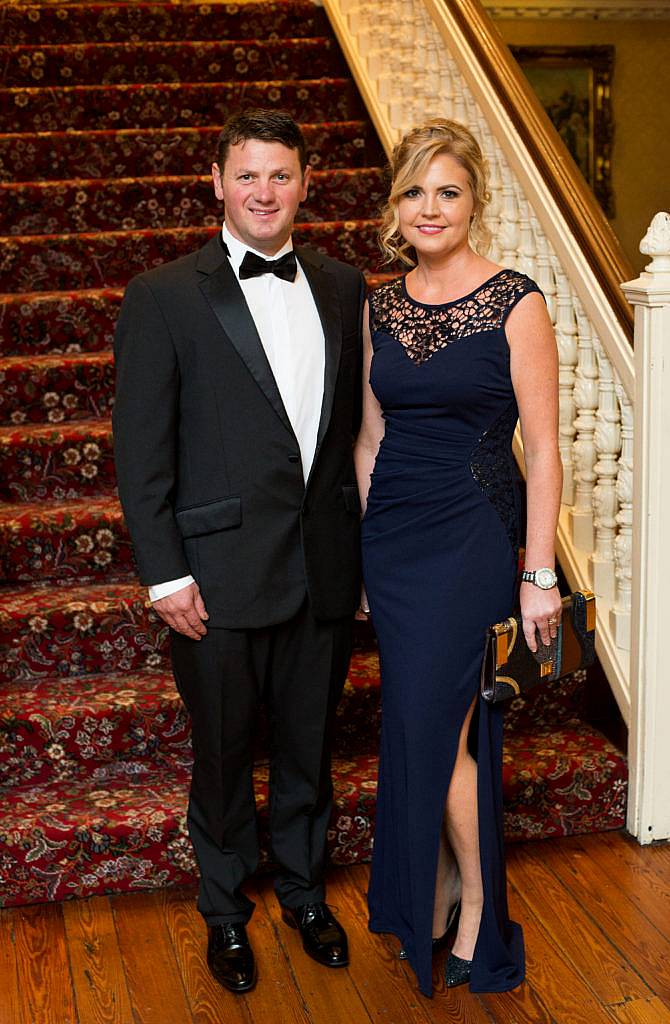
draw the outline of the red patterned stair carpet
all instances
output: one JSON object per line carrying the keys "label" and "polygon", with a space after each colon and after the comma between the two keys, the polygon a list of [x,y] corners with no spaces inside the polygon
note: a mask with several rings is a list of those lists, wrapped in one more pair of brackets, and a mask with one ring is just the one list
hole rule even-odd
{"label": "red patterned stair carpet", "polygon": [[[304,0],[208,5],[161,3],[0,5],[0,186],[3,236],[0,241],[0,625],[3,645],[0,654],[0,903],[4,906],[104,892],[118,892],[193,881],[195,869],[184,823],[190,760],[189,724],[169,675],[165,629],[145,605],[116,496],[109,415],[113,389],[112,332],[123,288],[131,275],[197,247],[216,229],[221,217],[207,180],[219,126],[230,112],[250,104],[289,108],[304,125],[314,173],[311,201],[302,213],[297,236],[372,273],[376,270],[375,217],[384,188],[382,151],[322,8]],[[515,840],[622,826],[627,767],[620,754],[582,719],[583,678],[566,680],[549,699],[515,703],[508,715],[504,778],[508,837]],[[369,640],[357,648],[338,717],[334,772],[336,800],[330,836],[331,858],[340,865],[369,858],[373,828],[379,710],[378,661]],[[266,852],[267,764],[261,742],[256,780],[260,823]]]}

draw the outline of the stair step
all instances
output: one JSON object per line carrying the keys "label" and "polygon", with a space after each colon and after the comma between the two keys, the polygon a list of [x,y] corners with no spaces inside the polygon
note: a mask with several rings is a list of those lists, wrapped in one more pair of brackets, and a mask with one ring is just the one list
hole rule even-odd
{"label": "stair step", "polygon": [[[52,132],[3,134],[0,138],[0,182],[28,182],[50,180],[110,178],[110,186],[117,178],[159,175],[209,175],[221,129],[220,125],[213,127],[199,127]],[[318,124],[303,124],[301,128],[306,141],[308,162],[315,168],[324,169],[335,167],[352,168],[385,164],[385,156],[369,121],[360,120]]]}
{"label": "stair step", "polygon": [[334,37],[292,39],[227,41],[90,42],[74,44],[3,46],[0,56],[0,84],[5,87],[44,87],[76,84],[83,85],[152,84],[168,82],[218,82],[225,77],[227,81],[293,80],[302,78],[345,77],[349,71]]}
{"label": "stair step", "polygon": [[529,731],[506,735],[503,756],[503,792],[505,803],[505,829],[508,838],[530,839],[595,832],[624,827],[626,818],[627,766],[625,757],[600,732],[578,720],[562,728],[540,729],[536,727]]}
{"label": "stair step", "polygon": [[133,574],[135,570],[130,542],[119,503],[111,497],[60,502],[57,506],[40,503],[10,504],[0,506],[0,579],[9,582],[78,579],[82,581],[121,578]]}
{"label": "stair step", "polygon": [[[168,228],[213,225],[218,226],[223,218],[223,204],[216,201],[210,175],[197,177],[191,175],[87,180],[89,181],[35,182],[16,184],[0,184],[0,199],[13,235],[53,234],[60,231],[75,232]],[[377,217],[385,196],[384,173],[379,167],[318,171],[312,174],[308,202],[298,210],[297,221],[304,222],[341,220],[350,217],[369,219]]]}
{"label": "stair step", "polygon": [[[80,776],[82,767],[93,777],[97,770],[117,760],[133,762],[135,771],[149,771],[175,759],[189,765],[191,759],[190,720],[178,694],[170,670],[18,680],[4,684],[0,728],[0,787],[41,784]],[[352,681],[346,683],[338,711],[334,742],[335,755],[346,757],[368,753],[377,749],[379,733],[379,684],[377,655],[372,653],[364,659],[360,654],[352,660]],[[259,741],[259,753],[267,758],[269,747],[268,725],[264,720]]]}
{"label": "stair step", "polygon": [[[0,628],[4,641],[0,648],[0,687],[13,680],[29,685],[32,681],[48,676],[80,676],[89,674],[124,673],[168,668],[168,628],[148,604],[147,590],[135,579],[114,583],[107,581],[82,584],[75,579],[58,585],[48,582],[0,587]],[[106,549],[93,534],[92,539],[100,550]]]}
{"label": "stair step", "polygon": [[[123,293],[122,287],[59,292],[50,291],[12,294],[0,294],[0,356],[24,354],[28,355],[68,353],[107,350],[112,346],[114,330]],[[393,278],[394,274],[366,274],[368,286],[373,288]]]}
{"label": "stair step", "polygon": [[45,423],[57,423],[110,416],[114,393],[115,375],[112,352],[93,352],[95,353],[22,356],[14,356],[0,359],[0,378],[3,384],[0,394],[0,424]]}
{"label": "stair step", "polygon": [[[34,786],[14,787],[4,792],[3,826],[0,835],[0,859],[6,879],[1,900],[4,907],[76,897],[160,888],[172,884],[192,884],[196,878],[195,865],[185,821],[190,772],[188,766],[161,766],[159,770],[136,773],[133,762],[117,762],[84,777]],[[334,805],[328,837],[332,861],[338,865],[362,862],[370,858],[376,785],[376,756],[363,755],[333,761]],[[267,762],[256,766],[254,778],[263,864],[268,860],[267,820],[268,816]]]}
{"label": "stair step", "polygon": [[49,424],[33,426],[0,428],[0,501],[15,502],[59,501],[88,497],[112,496],[116,494],[116,486],[111,423],[107,420],[83,420],[57,426]]}
{"label": "stair step", "polygon": [[12,682],[3,686],[2,711],[0,715],[0,786],[33,785],[80,776],[83,767],[92,778],[98,769],[113,761],[122,760],[135,763],[137,772],[158,768],[169,756],[181,757],[187,765],[192,757],[190,743],[190,720],[177,692],[171,674],[144,671],[140,674],[121,673],[102,676],[64,677]]}
{"label": "stair step", "polygon": [[[57,586],[45,582],[35,585],[17,585],[0,588],[0,630],[3,635],[3,644],[0,648],[0,685],[4,694],[7,682],[28,688],[46,677],[76,677],[169,669],[168,629],[148,603],[147,589],[134,580],[113,583],[103,582],[85,584],[66,582]],[[371,683],[378,681],[378,665],[376,651],[370,649],[370,641],[364,637],[352,655],[347,686],[369,696]],[[366,712],[372,719],[378,714],[377,705],[373,700]]]}
{"label": "stair step", "polygon": [[196,877],[193,855],[186,831],[185,817],[189,782],[189,767],[162,767],[150,773],[133,774],[129,763],[127,776],[107,769],[94,778],[65,779],[44,785],[16,787],[3,794],[3,812],[0,851],[5,879],[1,898],[3,907],[118,892],[158,889],[169,884],[192,884]]}
{"label": "stair step", "polygon": [[[215,226],[203,228],[179,228],[160,230],[101,232],[90,233],[0,237],[3,260],[0,269],[0,291],[13,292],[123,286],[133,276],[167,261],[192,252],[206,242],[219,228]],[[306,244],[346,262],[368,268],[378,261],[377,235],[378,220],[351,220],[297,225],[294,234],[296,244]]]}
{"label": "stair step", "polygon": [[118,312],[124,288],[101,288],[66,292],[47,291],[12,294],[0,294],[0,356],[91,352],[111,349]]}
{"label": "stair step", "polygon": [[331,30],[324,10],[309,0],[292,0],[288,2],[274,1],[269,3],[246,2],[238,4],[216,2],[210,5],[191,3],[138,3],[12,4],[0,8],[1,36],[5,44],[70,43],[86,43],[95,38],[102,41],[171,40],[188,40],[259,39],[271,35],[281,38],[322,35]]}
{"label": "stair step", "polygon": [[257,107],[288,110],[299,122],[303,118],[312,122],[354,120],[364,116],[363,104],[353,83],[348,78],[289,81],[193,83],[183,82],[175,83],[107,86],[91,85],[63,87],[0,89],[0,116],[6,132],[17,133],[89,129],[93,124],[97,129],[162,128],[167,124],[176,127],[219,125],[230,115],[244,108]]}

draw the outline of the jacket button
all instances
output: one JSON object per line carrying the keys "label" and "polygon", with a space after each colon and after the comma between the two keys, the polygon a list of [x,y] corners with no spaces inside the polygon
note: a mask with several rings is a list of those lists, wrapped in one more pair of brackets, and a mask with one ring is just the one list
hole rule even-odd
{"label": "jacket button", "polygon": [[298,463],[300,460],[300,455],[290,454],[288,457],[289,462],[294,463]]}

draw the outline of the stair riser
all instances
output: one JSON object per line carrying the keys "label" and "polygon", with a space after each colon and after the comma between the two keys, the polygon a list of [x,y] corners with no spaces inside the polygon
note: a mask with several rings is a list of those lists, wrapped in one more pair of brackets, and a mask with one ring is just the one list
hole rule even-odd
{"label": "stair riser", "polygon": [[[145,233],[88,234],[0,239],[0,291],[15,292],[123,286],[133,276],[169,260],[188,254],[203,245],[219,228],[213,227],[201,229],[178,229]],[[297,225],[293,236],[298,244],[308,244],[341,260],[363,267],[369,267],[379,261],[375,223],[336,222],[328,225]]]}
{"label": "stair riser", "polygon": [[[0,141],[0,182],[27,182],[51,180],[110,178],[109,185],[113,185],[114,179],[158,175],[208,175],[215,156],[221,125],[211,128],[156,129],[144,131],[64,132],[1,136]],[[303,127],[309,163],[317,169],[371,167],[385,164],[385,155],[367,122],[344,122]]]}
{"label": "stair riser", "polygon": [[104,85],[170,82],[267,81],[346,77],[348,68],[334,39],[319,38],[303,40],[243,42],[198,41],[86,44],[6,47],[0,57],[0,84],[8,88],[61,86],[66,85]]}
{"label": "stair riser", "polygon": [[[148,675],[146,680],[131,679],[125,691],[113,677],[105,690],[105,680],[87,676],[71,680],[68,691],[61,682],[51,687],[45,681],[25,690],[14,689],[5,697],[0,718],[0,787],[43,784],[77,778],[84,768],[92,775],[117,761],[133,762],[138,769],[153,770],[174,762],[189,763],[192,756],[190,719],[177,693],[171,676]],[[374,678],[369,689],[346,687],[338,712],[338,721],[334,736],[334,755],[340,757],[355,757],[377,749],[380,723],[378,683]],[[263,715],[261,732],[257,744],[257,758],[267,758],[270,747],[269,729]]]}
{"label": "stair riser", "polygon": [[93,294],[67,294],[5,295],[0,303],[0,357],[24,354],[28,356],[62,353],[91,352],[111,349],[115,326],[122,297],[122,289],[107,289]]}
{"label": "stair riser", "polygon": [[613,748],[604,737],[582,722],[578,721],[559,730],[554,728],[544,733],[536,726],[532,733],[511,735],[507,732],[503,756],[503,788],[507,830],[518,838],[537,838],[586,833],[624,827],[626,818],[627,773],[626,759]]}
{"label": "stair riser", "polygon": [[0,684],[17,681],[30,685],[32,681],[49,676],[70,676],[169,669],[168,628],[153,611],[146,607],[147,590],[134,582],[115,586],[111,584],[103,588],[55,590],[36,589],[26,594],[0,595],[0,625],[4,641],[0,648]]}
{"label": "stair riser", "polygon": [[248,107],[285,109],[297,119],[312,122],[351,120],[359,119],[365,114],[361,102],[352,82],[325,79],[320,81],[290,82],[195,84],[178,84],[98,87],[88,86],[61,88],[0,89],[0,118],[6,132],[25,132],[132,128],[164,128],[166,122],[174,127],[189,127],[193,125],[220,125],[233,113]]}
{"label": "stair riser", "polygon": [[94,714],[79,713],[74,700],[73,707],[57,710],[48,706],[40,711],[22,710],[19,716],[11,717],[5,711],[0,719],[0,788],[26,784],[36,785],[78,778],[84,771],[92,776],[114,762],[124,761],[137,766],[138,770],[155,770],[179,758],[187,763],[191,760],[190,720],[178,697],[170,699],[167,693],[150,707],[132,709],[112,703],[104,713],[97,708]]}
{"label": "stair riser", "polygon": [[57,430],[38,436],[17,430],[0,438],[0,500],[10,502],[64,501],[87,497],[115,496],[116,484],[111,428],[103,426],[94,430]]}
{"label": "stair riser", "polygon": [[96,418],[108,418],[111,414],[115,383],[115,371],[111,353],[103,353],[101,358],[94,356],[95,362],[73,362],[72,357],[66,357],[62,364],[46,365],[30,360],[5,366],[1,373],[4,378],[0,392],[0,425],[17,425],[24,423],[57,423]]}
{"label": "stair riser", "polygon": [[27,511],[9,518],[6,514],[0,522],[0,579],[9,582],[84,580],[98,581],[108,578],[116,579],[135,574],[132,550],[121,511],[97,511],[93,504],[90,509],[80,509],[75,517],[57,510],[51,514],[48,507],[38,517]]}
{"label": "stair riser", "polygon": [[[45,807],[42,793],[38,790],[8,799],[0,843],[0,858],[7,882],[0,897],[0,906],[8,907],[30,903],[161,888],[167,885],[192,884],[197,878],[194,858],[186,830],[186,813],[189,779],[189,770],[185,768],[168,775],[128,778],[123,787],[106,784],[104,773],[90,781],[66,783],[66,790],[73,790],[75,809],[54,790],[54,800]],[[376,759],[366,758],[357,765],[347,762],[334,768],[334,804],[328,836],[329,855],[334,864],[362,863],[370,859],[376,782]],[[269,861],[267,765],[258,766],[254,777],[262,867]]]}
{"label": "stair riser", "polygon": [[[210,177],[203,180],[164,178],[106,181],[0,186],[0,202],[6,211],[12,235],[25,235],[102,230],[178,228],[221,224],[225,208],[215,198]],[[345,171],[318,172],[312,176],[308,201],[298,210],[297,221],[304,222],[343,220],[349,218],[371,219],[378,216],[386,193],[380,170],[367,169],[352,173]]]}
{"label": "stair riser", "polygon": [[[0,356],[60,353],[92,352],[110,349],[123,291],[119,288],[90,293],[55,294],[35,293],[28,298],[23,295],[5,295],[0,303]],[[388,275],[367,275],[369,288],[373,288],[387,280]]]}
{"label": "stair riser", "polygon": [[293,38],[326,35],[330,29],[325,11],[310,0],[299,0],[288,5],[284,3],[246,3],[239,5],[216,3],[207,7],[194,4],[152,4],[135,2],[107,4],[8,5],[0,9],[0,35],[6,44],[85,43],[95,38],[101,41],[164,40],[248,40],[266,37],[270,26],[276,38]]}

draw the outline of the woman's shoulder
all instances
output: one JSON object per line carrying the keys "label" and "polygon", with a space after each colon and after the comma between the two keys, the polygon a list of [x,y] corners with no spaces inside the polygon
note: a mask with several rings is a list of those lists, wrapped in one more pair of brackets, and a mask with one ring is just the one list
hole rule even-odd
{"label": "woman's shoulder", "polygon": [[373,325],[382,321],[385,314],[398,305],[402,298],[402,277],[396,277],[383,282],[370,290],[367,297],[370,309],[370,318]]}
{"label": "woman's shoulder", "polygon": [[543,294],[539,285],[528,275],[515,269],[502,267],[491,278],[488,283],[496,294],[503,299],[508,299],[515,302],[525,295],[532,292]]}
{"label": "woman's shoulder", "polygon": [[401,276],[395,276],[387,280],[370,289],[368,293],[368,300],[371,305],[379,306],[394,297],[401,294],[401,290],[402,280]]}

